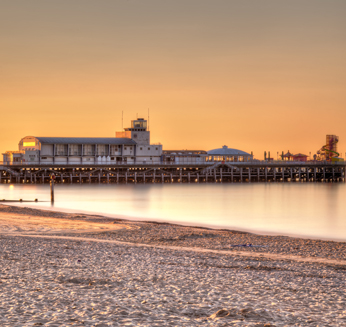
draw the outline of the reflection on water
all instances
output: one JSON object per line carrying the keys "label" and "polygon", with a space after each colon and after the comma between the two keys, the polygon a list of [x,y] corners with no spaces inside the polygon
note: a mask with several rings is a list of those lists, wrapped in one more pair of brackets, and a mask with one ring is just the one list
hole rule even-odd
{"label": "reflection on water", "polygon": [[[81,185],[56,185],[54,210],[64,210],[76,212],[91,212],[116,217],[123,217],[147,220],[164,221],[190,225],[208,226],[212,227],[255,231],[263,233],[271,233],[287,235],[296,235],[339,240],[346,240],[346,204],[344,200],[346,195],[346,185],[342,183],[330,184],[319,184],[307,183],[301,184],[253,183],[249,184],[175,184],[107,185],[103,184]],[[32,200],[36,199],[50,201],[50,194],[49,185],[11,185],[1,184],[0,189],[0,199],[23,199]],[[41,207],[51,209],[51,202],[17,204],[23,206]]]}

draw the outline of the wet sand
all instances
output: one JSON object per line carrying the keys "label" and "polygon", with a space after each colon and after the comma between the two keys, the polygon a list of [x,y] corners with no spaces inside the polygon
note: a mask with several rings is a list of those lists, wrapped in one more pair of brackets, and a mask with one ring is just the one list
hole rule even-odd
{"label": "wet sand", "polygon": [[221,326],[346,326],[346,243],[277,236],[267,236],[231,231],[188,227],[166,224],[125,221],[95,215],[71,214],[0,205],[0,247],[1,251],[0,286],[0,326]]}

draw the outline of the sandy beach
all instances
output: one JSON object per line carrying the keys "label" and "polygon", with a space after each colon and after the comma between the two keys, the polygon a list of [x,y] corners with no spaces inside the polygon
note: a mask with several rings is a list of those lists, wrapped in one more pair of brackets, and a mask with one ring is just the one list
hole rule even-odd
{"label": "sandy beach", "polygon": [[279,236],[266,236],[234,231],[187,227],[168,224],[128,221],[95,215],[71,214],[0,205],[0,245],[1,251],[0,290],[0,326],[346,326],[346,243]]}

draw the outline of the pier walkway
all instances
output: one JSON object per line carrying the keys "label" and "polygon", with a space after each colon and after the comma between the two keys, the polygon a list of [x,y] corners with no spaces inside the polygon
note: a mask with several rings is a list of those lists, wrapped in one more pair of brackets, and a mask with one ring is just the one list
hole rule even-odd
{"label": "pier walkway", "polygon": [[345,182],[346,168],[346,162],[330,162],[312,161],[308,162],[278,161],[271,162],[254,160],[247,162],[229,162],[179,163],[170,163],[151,164],[147,163],[125,164],[116,164],[104,163],[88,165],[74,164],[67,165],[31,163],[5,164],[0,161],[0,183],[48,183],[52,174],[56,176],[55,183],[216,183],[273,182]]}

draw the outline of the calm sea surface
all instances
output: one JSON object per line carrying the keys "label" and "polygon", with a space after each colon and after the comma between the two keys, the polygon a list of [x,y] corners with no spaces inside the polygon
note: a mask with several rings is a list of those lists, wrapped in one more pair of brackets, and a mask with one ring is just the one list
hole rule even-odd
{"label": "calm sea surface", "polygon": [[[140,220],[164,221],[186,225],[204,226],[285,235],[290,235],[346,241],[346,183],[324,184],[304,183],[300,184],[253,183],[249,184],[167,184],[107,185],[103,184],[55,185],[55,203],[53,207],[49,202],[15,204],[17,205],[72,212],[81,212],[96,213],[109,216]],[[11,185],[1,184],[0,189],[0,199],[19,199],[32,200],[36,198],[47,201],[51,199],[49,185]]]}

